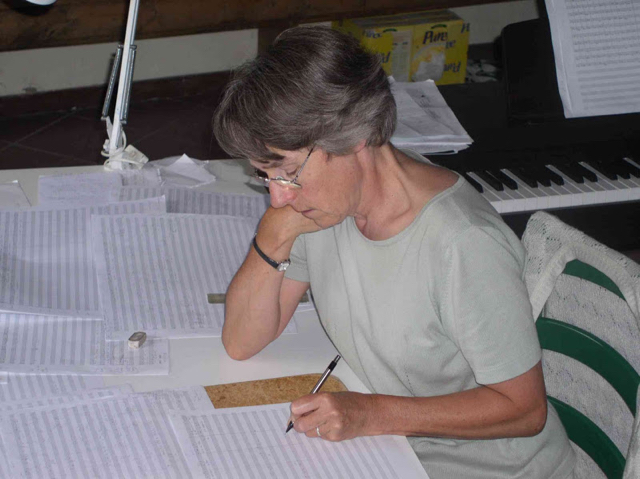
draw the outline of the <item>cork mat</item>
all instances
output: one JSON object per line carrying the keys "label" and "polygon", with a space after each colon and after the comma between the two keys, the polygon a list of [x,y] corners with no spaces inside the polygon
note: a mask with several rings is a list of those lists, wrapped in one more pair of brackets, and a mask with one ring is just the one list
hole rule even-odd
{"label": "cork mat", "polygon": [[[205,386],[206,391],[215,408],[239,407],[290,402],[310,392],[322,374],[310,374],[306,375],[292,376],[262,380],[210,386]],[[321,392],[339,392],[348,390],[336,376],[330,376],[321,388]]]}

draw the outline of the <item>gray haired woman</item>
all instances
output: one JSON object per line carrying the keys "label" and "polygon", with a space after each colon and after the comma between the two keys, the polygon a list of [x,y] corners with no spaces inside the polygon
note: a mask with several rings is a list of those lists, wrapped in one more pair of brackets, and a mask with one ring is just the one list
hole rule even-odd
{"label": "gray haired woman", "polygon": [[378,57],[364,50],[354,38],[323,27],[297,27],[283,32],[265,53],[236,70],[215,115],[214,128],[218,141],[231,156],[249,159],[262,182],[269,187],[271,205],[261,221],[250,251],[228,289],[222,341],[229,355],[237,360],[252,357],[282,333],[303,294],[311,287],[322,324],[331,340],[371,393],[322,393],[301,397],[291,405],[296,432],[338,442],[359,436],[387,434],[406,435],[431,478],[567,478],[576,460],[555,410],[547,404],[540,360],[541,355],[526,289],[521,279],[525,253],[519,241],[494,210],[461,176],[432,164],[415,152],[398,150],[389,142],[396,123],[395,103]]}

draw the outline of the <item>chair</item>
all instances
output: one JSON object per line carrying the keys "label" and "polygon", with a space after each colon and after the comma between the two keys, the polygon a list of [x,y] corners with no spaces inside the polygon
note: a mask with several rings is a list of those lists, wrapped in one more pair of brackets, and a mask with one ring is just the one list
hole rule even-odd
{"label": "chair", "polygon": [[[549,400],[557,412],[579,457],[575,473],[577,478],[605,477],[609,479],[638,477],[640,446],[634,427],[640,378],[640,315],[638,306],[640,297],[640,266],[546,213],[539,212],[532,216],[522,237],[527,253],[525,278],[530,294],[534,315],[543,352],[543,366]],[[640,421],[635,419],[635,430]]]}

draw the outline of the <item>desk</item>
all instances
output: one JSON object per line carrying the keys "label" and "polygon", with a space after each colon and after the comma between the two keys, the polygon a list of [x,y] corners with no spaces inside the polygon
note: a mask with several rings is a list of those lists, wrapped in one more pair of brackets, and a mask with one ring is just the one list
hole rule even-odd
{"label": "desk", "polygon": [[[130,383],[137,392],[194,385],[204,386],[312,373],[322,373],[337,353],[321,326],[315,311],[308,311],[296,315],[298,334],[283,335],[253,358],[245,361],[235,361],[228,357],[219,338],[170,339],[170,374],[166,376],[105,376],[105,385],[109,386]],[[85,173],[103,171],[102,166],[85,166],[80,167],[10,170],[0,170],[0,183],[17,179],[33,205],[37,205],[37,184],[39,176],[44,175]],[[210,170],[219,180],[201,189],[226,193],[260,194],[242,181],[247,179],[243,167],[235,161],[226,160],[209,163]],[[334,372],[335,377],[339,378],[350,391],[369,392],[344,361],[340,361]]]}

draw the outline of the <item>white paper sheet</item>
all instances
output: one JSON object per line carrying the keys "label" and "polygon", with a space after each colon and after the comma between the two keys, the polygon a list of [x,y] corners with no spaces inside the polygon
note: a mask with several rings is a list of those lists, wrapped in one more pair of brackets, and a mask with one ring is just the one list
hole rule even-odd
{"label": "white paper sheet", "polygon": [[64,315],[85,318],[101,318],[91,243],[90,218],[92,214],[160,213],[166,211],[165,198],[154,198],[136,202],[124,202],[103,206],[95,206],[67,209],[34,209],[26,211],[0,211],[0,311],[8,311],[41,314]]}
{"label": "white paper sheet", "polygon": [[269,195],[252,195],[228,194],[204,191],[197,191],[192,189],[182,188],[126,186],[120,190],[120,201],[130,201],[161,196],[166,196],[168,213],[185,213],[219,215],[226,215],[257,218],[261,218],[269,205]]}
{"label": "white paper sheet", "polygon": [[191,478],[189,470],[167,416],[169,411],[211,410],[213,408],[202,386],[178,390],[165,390],[83,402],[70,405],[61,405],[7,413],[1,427],[9,461],[10,477],[24,477],[77,479],[144,478]]}
{"label": "white paper sheet", "polygon": [[[62,396],[53,397],[37,398],[10,403],[0,403],[0,431],[2,431],[2,423],[5,419],[7,412],[23,410],[45,407],[49,405],[66,404],[72,404],[94,399],[100,399],[110,397],[116,397],[128,395],[133,393],[133,388],[129,385],[122,385],[109,388],[97,389],[78,392]],[[10,477],[9,464],[6,448],[7,439],[0,437],[0,477]]]}
{"label": "white paper sheet", "polygon": [[0,370],[28,374],[55,374],[68,373],[90,375],[169,375],[169,345],[166,339],[147,340],[140,349],[129,349],[127,341],[105,341],[104,320],[89,320],[56,316],[25,315],[8,313],[0,313]]}
{"label": "white paper sheet", "polygon": [[193,187],[208,184],[216,180],[216,177],[206,169],[208,161],[197,160],[189,157],[185,154],[179,157],[170,157],[148,163],[143,169],[157,169],[160,177],[162,186],[170,186]]}
{"label": "white paper sheet", "polygon": [[184,454],[195,478],[239,478],[258,477],[262,479],[331,478],[404,479],[429,478],[405,437],[383,436],[365,437],[334,443],[292,432],[285,435],[284,431],[290,412],[288,404],[273,405],[242,408],[223,409],[202,413],[172,413],[170,417]]}
{"label": "white paper sheet", "polygon": [[559,90],[566,118],[640,112],[640,0],[545,0],[550,24]]}
{"label": "white paper sheet", "polygon": [[71,394],[76,392],[104,387],[104,378],[99,376],[59,375],[53,376],[12,374],[8,374],[7,383],[0,388],[0,404],[10,402],[23,401],[35,397],[41,398]]}
{"label": "white paper sheet", "polygon": [[27,208],[31,206],[29,201],[21,186],[17,180],[6,183],[0,184],[0,203],[5,208]]}
{"label": "white paper sheet", "polygon": [[396,102],[398,119],[396,129],[390,141],[397,147],[414,149],[420,153],[455,152],[467,148],[472,141],[449,107],[432,80],[421,82],[410,82],[404,83],[391,81],[391,88]]}
{"label": "white paper sheet", "polygon": [[67,404],[71,404],[91,400],[112,397],[117,397],[126,396],[134,393],[133,387],[129,384],[114,386],[97,388],[86,390],[81,390],[65,394],[53,396],[34,397],[15,401],[0,402],[0,414],[4,414],[8,412]]}
{"label": "white paper sheet", "polygon": [[[119,340],[128,338],[132,331],[142,330],[152,337],[220,336],[224,317],[224,304],[208,304],[208,293],[224,293],[246,255],[257,225],[258,219],[223,216],[168,214],[154,216],[138,215],[93,216],[93,229],[96,265],[102,307],[106,324],[106,336],[108,340]],[[290,328],[296,328],[292,320]]]}
{"label": "white paper sheet", "polygon": [[69,207],[102,205],[118,201],[118,194],[123,182],[122,177],[116,172],[104,172],[47,176],[41,176],[38,181],[38,206],[57,207]]}
{"label": "white paper sheet", "polygon": [[123,170],[118,172],[122,178],[124,186],[160,186],[162,181],[160,177],[160,173],[158,169],[150,169],[144,168],[141,170]]}

